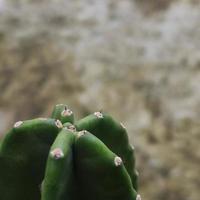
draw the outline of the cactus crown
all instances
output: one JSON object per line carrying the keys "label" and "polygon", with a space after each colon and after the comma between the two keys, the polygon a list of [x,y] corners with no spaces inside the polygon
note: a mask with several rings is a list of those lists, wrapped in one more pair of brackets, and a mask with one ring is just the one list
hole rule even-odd
{"label": "cactus crown", "polygon": [[115,121],[110,115],[100,112],[96,112],[74,123],[74,116],[72,111],[64,104],[59,104],[54,107],[51,118],[39,118],[31,120],[16,122],[11,130],[5,136],[0,144],[0,192],[1,200],[63,200],[67,199],[72,200],[130,200],[141,200],[140,196],[137,192],[137,180],[138,174],[135,168],[134,148],[129,143],[126,128],[122,124]]}

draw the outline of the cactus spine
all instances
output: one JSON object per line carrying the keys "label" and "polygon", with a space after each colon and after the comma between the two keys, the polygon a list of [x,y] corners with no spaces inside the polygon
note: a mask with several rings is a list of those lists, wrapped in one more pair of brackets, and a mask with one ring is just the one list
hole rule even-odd
{"label": "cactus spine", "polygon": [[135,168],[135,163],[134,150],[129,143],[127,132],[124,126],[116,121],[106,113],[96,112],[78,121],[74,124],[74,116],[72,111],[64,104],[60,104],[54,107],[51,118],[39,118],[31,120],[17,122],[11,130],[5,136],[0,145],[0,192],[1,200],[67,200],[119,200],[123,199],[130,200],[140,200],[140,196],[137,193],[137,174]]}

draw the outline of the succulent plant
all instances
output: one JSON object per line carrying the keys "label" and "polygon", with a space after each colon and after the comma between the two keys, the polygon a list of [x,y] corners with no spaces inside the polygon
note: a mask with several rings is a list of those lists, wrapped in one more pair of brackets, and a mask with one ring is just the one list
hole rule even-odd
{"label": "succulent plant", "polygon": [[105,113],[100,112],[96,112],[78,121],[74,124],[74,116],[72,111],[64,104],[59,104],[54,107],[51,118],[39,118],[15,123],[14,127],[7,133],[0,144],[0,200],[83,200],[140,200],[140,196],[137,192],[137,173],[135,169],[135,164],[134,149],[129,143],[126,128],[121,124],[115,121],[112,117]]}

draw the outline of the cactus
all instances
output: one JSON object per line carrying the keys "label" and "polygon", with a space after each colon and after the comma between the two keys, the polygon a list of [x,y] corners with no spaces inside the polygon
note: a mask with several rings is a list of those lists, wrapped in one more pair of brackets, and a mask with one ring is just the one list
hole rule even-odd
{"label": "cactus", "polygon": [[123,199],[130,200],[140,200],[140,196],[137,192],[137,173],[135,169],[135,163],[134,150],[129,143],[127,133],[125,127],[121,124],[115,121],[112,117],[105,113],[97,112],[78,121],[74,124],[74,116],[72,111],[64,104],[60,104],[54,107],[51,118],[39,118],[31,120],[17,122],[14,126],[5,136],[0,144],[0,194],[1,200],[63,200],[67,199],[72,200],[119,200]]}
{"label": "cactus", "polygon": [[67,122],[74,123],[74,116],[73,112],[69,109],[67,105],[63,104],[57,104],[54,108],[51,116],[52,118],[60,120],[63,124]]}
{"label": "cactus", "polygon": [[112,117],[105,113],[99,112],[95,112],[95,113],[88,116],[80,120],[76,123],[76,126],[77,130],[86,130],[90,132],[100,139],[108,148],[119,156],[121,157],[130,176],[134,189],[137,190],[137,180],[138,174],[136,170],[135,169],[135,164],[134,147],[129,144],[127,132],[125,126],[121,123],[116,122]]}
{"label": "cactus", "polygon": [[37,119],[25,121],[21,121],[17,122],[14,126],[7,134],[3,140],[0,147],[0,195],[2,200],[35,200],[40,199],[40,191],[39,186],[43,178],[43,175],[45,170],[46,158],[49,152],[49,149],[59,132],[63,125],[58,120],[50,119],[42,119]]}

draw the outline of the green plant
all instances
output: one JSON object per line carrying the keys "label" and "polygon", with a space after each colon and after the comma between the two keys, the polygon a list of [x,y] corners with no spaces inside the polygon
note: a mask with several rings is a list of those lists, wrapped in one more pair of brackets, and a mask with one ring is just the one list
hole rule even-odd
{"label": "green plant", "polygon": [[134,149],[129,145],[126,129],[122,124],[118,123],[109,115],[101,112],[96,112],[88,116],[73,124],[74,120],[73,112],[64,105],[59,103],[54,109],[51,118],[41,118],[30,120],[17,122],[14,126],[5,136],[0,146],[0,192],[1,200],[68,200],[123,200],[139,200],[141,196],[137,194],[137,173],[135,169],[135,164]]}

